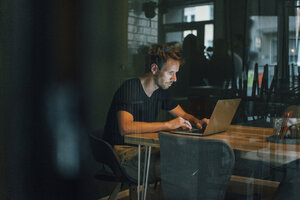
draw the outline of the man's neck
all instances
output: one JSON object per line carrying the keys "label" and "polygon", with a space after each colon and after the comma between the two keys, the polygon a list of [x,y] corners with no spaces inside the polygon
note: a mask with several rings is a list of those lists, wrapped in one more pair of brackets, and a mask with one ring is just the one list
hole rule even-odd
{"label": "man's neck", "polygon": [[145,75],[144,76],[139,78],[143,87],[144,90],[147,96],[150,97],[152,96],[153,92],[159,88],[155,83],[154,78],[153,76],[147,74]]}

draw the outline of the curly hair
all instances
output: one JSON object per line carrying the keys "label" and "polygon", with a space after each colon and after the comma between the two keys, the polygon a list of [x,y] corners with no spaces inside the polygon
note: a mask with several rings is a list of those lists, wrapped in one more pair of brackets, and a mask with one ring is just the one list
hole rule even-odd
{"label": "curly hair", "polygon": [[169,58],[171,58],[182,63],[183,61],[182,54],[179,48],[174,47],[166,44],[162,44],[160,45],[155,45],[150,48],[146,57],[146,62],[145,71],[147,72],[151,71],[151,70],[150,66],[154,63],[155,64],[161,69],[164,64],[166,63]]}

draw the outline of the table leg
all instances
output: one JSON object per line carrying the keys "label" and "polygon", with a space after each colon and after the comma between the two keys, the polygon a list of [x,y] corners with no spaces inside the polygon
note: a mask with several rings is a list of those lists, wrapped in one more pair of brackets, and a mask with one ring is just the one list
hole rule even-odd
{"label": "table leg", "polygon": [[143,182],[142,193],[142,200],[144,196],[145,187],[146,177],[146,168],[147,164],[146,166],[147,162],[148,151],[148,147],[149,146],[145,145],[145,153],[144,164],[143,168],[144,167],[143,176],[143,180],[142,184]]}
{"label": "table leg", "polygon": [[150,164],[151,150],[151,146],[149,146],[148,157],[147,167],[146,178],[146,182],[144,183],[145,185],[144,200],[146,200],[147,187],[148,183],[149,170]]}
{"label": "table leg", "polygon": [[139,143],[138,148],[138,186],[137,184],[138,190],[138,200],[140,200],[140,163],[141,157],[140,159],[141,151],[141,146]]}

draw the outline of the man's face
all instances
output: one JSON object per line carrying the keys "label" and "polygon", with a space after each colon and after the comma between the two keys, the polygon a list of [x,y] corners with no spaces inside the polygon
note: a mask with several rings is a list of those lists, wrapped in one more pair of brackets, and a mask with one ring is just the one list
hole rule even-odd
{"label": "man's face", "polygon": [[165,65],[162,66],[161,70],[158,71],[155,75],[155,82],[157,86],[163,89],[167,89],[174,83],[172,82],[176,82],[177,79],[176,74],[179,70],[180,62],[173,59],[169,58],[165,64]]}

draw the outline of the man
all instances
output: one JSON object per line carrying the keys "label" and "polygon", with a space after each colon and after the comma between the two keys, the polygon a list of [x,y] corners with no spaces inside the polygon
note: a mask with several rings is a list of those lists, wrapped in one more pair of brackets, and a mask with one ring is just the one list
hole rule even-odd
{"label": "man", "polygon": [[[182,59],[180,51],[176,48],[165,45],[157,45],[152,48],[148,52],[145,75],[139,78],[136,78],[125,81],[117,91],[114,96],[111,106],[108,113],[105,128],[104,139],[114,146],[118,154],[119,154],[127,172],[135,178],[137,175],[137,164],[136,148],[133,150],[128,150],[128,146],[125,148],[117,148],[121,145],[124,145],[124,136],[125,134],[156,132],[164,130],[171,130],[179,128],[184,128],[191,129],[192,125],[201,128],[204,123],[208,123],[208,119],[204,119],[200,120],[185,112],[171,97],[167,89],[177,80],[176,74],[179,70]],[[162,122],[156,122],[160,109],[166,110],[175,117],[173,120]],[[128,151],[130,152],[134,151],[133,156],[130,158]],[[152,165],[155,162],[155,156],[150,156],[154,161],[151,161]],[[150,170],[150,181],[153,174]]]}

